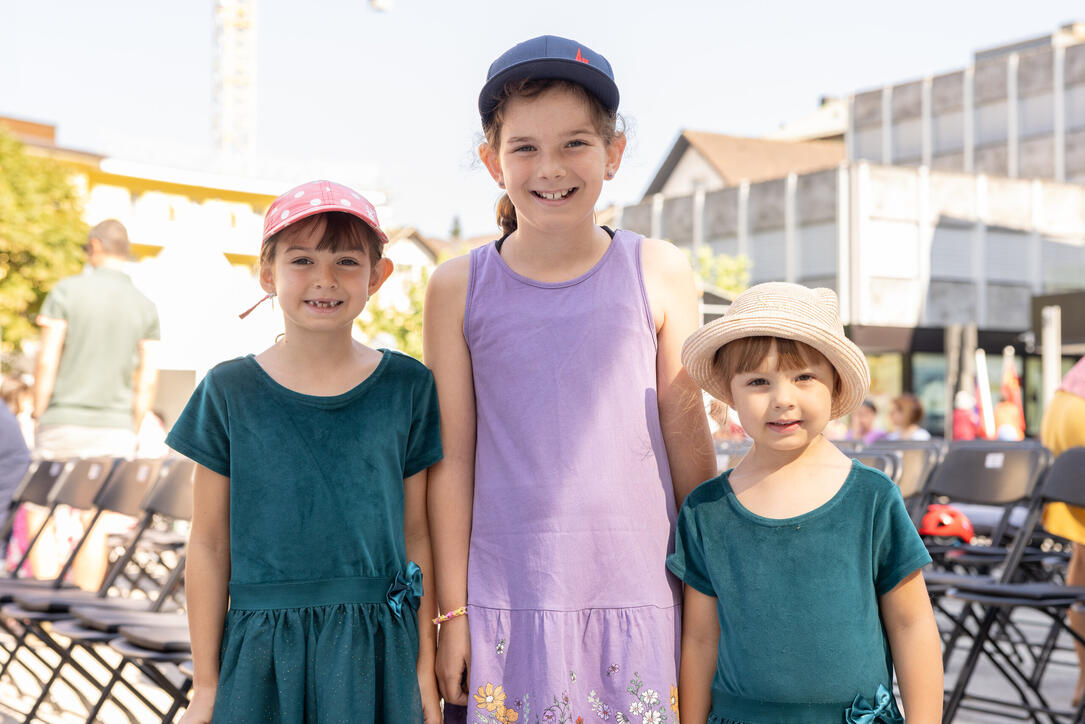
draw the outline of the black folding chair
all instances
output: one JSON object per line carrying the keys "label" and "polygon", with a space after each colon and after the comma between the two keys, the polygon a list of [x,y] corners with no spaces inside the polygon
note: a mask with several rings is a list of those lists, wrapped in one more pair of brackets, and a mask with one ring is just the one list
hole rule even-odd
{"label": "black folding chair", "polygon": [[[1001,581],[962,581],[948,591],[947,596],[984,610],[979,627],[973,635],[973,642],[945,704],[944,719],[949,722],[966,700],[982,702],[978,710],[991,712],[1013,708],[1024,712],[1033,720],[1080,722],[1085,721],[1085,701],[1071,711],[1053,708],[1042,691],[1042,684],[1059,636],[1064,633],[1085,645],[1085,641],[1066,624],[1065,614],[1071,606],[1085,601],[1085,587],[1068,587],[1057,582],[1043,581],[1009,582],[1004,575]],[[1021,557],[1026,543],[1040,526],[1044,507],[1050,503],[1060,502],[1085,508],[1085,446],[1065,451],[1057,457],[1045,475],[1040,491],[1033,501],[1017,538],[1015,556]],[[968,687],[981,656],[989,661],[1018,695],[1016,702],[968,693]],[[1021,609],[1037,612],[1050,621],[1050,627],[1043,639],[1031,641],[1021,633],[1022,629],[1012,623],[1012,614]],[[981,708],[993,704],[1000,708]]]}
{"label": "black folding chair", "polygon": [[[156,705],[135,686],[124,680],[119,674],[126,664],[123,660],[116,665],[106,661],[98,649],[108,644],[117,637],[119,629],[126,626],[139,626],[147,629],[162,628],[168,631],[187,624],[181,607],[172,612],[164,612],[174,593],[182,589],[181,582],[184,569],[183,553],[154,595],[149,607],[143,610],[119,609],[101,604],[72,606],[69,611],[71,618],[52,622],[51,633],[67,640],[65,649],[51,679],[43,686],[40,695],[28,714],[28,721],[43,703],[51,686],[65,665],[69,665],[76,650],[81,649],[100,666],[105,669],[108,679],[104,684],[98,677],[87,681],[100,692],[100,701],[92,707],[95,711],[111,698],[124,713],[131,715],[126,706],[110,694],[118,680],[124,684],[128,692],[156,715],[162,714]],[[124,555],[115,563],[103,585],[107,586],[118,577],[120,568],[131,561],[131,555],[139,546],[150,529],[151,521],[160,518],[168,522],[191,519],[192,481],[194,462],[179,459],[163,469],[160,478],[142,502],[143,515],[125,549]]]}
{"label": "black folding chair", "polygon": [[[23,504],[30,504],[45,508],[49,507],[49,494],[66,472],[70,471],[75,461],[33,461],[13,495],[4,520],[0,525],[0,543],[8,543],[14,530],[16,517]],[[0,579],[0,605],[10,602],[16,592],[72,586],[61,579],[43,580],[32,578],[16,578],[22,571],[32,548],[29,544],[16,563]],[[0,641],[0,650],[5,651],[5,662],[9,661],[11,652],[15,650],[15,642],[22,633],[22,628],[14,627],[0,616],[0,630],[4,635]],[[36,540],[39,532],[48,526],[50,518],[46,516],[28,540]],[[25,671],[41,686],[42,682],[37,672],[24,666]],[[46,662],[34,652],[40,664]],[[6,548],[0,545],[6,555]]]}
{"label": "black folding chair", "polygon": [[881,453],[891,453],[899,457],[900,465],[900,476],[896,481],[900,489],[909,513],[913,515],[920,504],[923,490],[941,459],[944,445],[938,441],[890,441],[882,439],[862,449],[868,454]]}
{"label": "black folding chair", "polygon": [[[103,689],[101,697],[88,714],[88,721],[94,721],[111,696],[113,687],[122,680],[126,666],[132,665],[145,677],[170,696],[170,706],[164,711],[155,710],[164,724],[171,722],[178,711],[187,706],[189,690],[192,684],[191,674],[178,670],[179,666],[189,663],[191,658],[191,649],[187,624],[183,620],[172,626],[123,626],[118,630],[119,635],[109,642],[110,648],[122,657],[121,662],[116,668],[111,679]],[[173,678],[167,673],[172,668],[177,672]]]}
{"label": "black folding chair", "polygon": [[[104,459],[109,462],[81,460],[50,495],[53,507],[62,503],[94,511],[85,531],[57,577],[63,580],[102,515],[108,511],[132,516],[139,512],[139,503],[155,480],[162,460],[121,461],[115,465],[113,459]],[[28,650],[40,660],[40,653],[28,644],[29,635],[62,658],[64,648],[52,636],[47,624],[68,616],[67,610],[73,605],[103,602],[116,575],[111,573],[96,593],[75,589],[65,590],[45,589],[14,591],[11,601],[0,607],[0,615],[8,625],[20,629],[14,648],[0,671],[0,678],[6,674],[10,664],[17,659],[21,650]],[[145,601],[110,599],[110,605],[146,606]],[[73,668],[86,678],[87,674],[83,667],[72,662]],[[94,488],[98,488],[91,497],[88,493]]]}
{"label": "black folding chair", "polygon": [[[33,504],[49,511],[40,525],[31,535],[27,542],[27,546],[14,566],[7,570],[6,576],[11,579],[15,579],[21,574],[34,546],[55,513],[56,505],[51,502],[50,493],[64,476],[71,472],[77,461],[56,461],[45,460],[33,462],[14,494],[3,523],[0,527],[0,540],[7,542],[12,535],[18,511],[25,504]],[[63,582],[58,578],[55,583],[52,581],[46,582],[59,587]],[[36,581],[35,585],[40,585],[42,581]],[[94,465],[89,460],[87,465]],[[32,579],[24,579],[29,583]]]}
{"label": "black folding chair", "polygon": [[902,472],[900,456],[893,451],[877,452],[866,450],[850,449],[842,449],[845,455],[863,464],[886,474],[893,482],[898,484]]}
{"label": "black folding chair", "polygon": [[[90,458],[65,462],[44,461],[25,477],[15,495],[18,500],[47,507],[47,514],[39,527],[31,537],[25,551],[7,578],[0,579],[0,605],[11,603],[16,595],[34,592],[56,592],[61,589],[74,589],[65,579],[90,532],[89,527],[70,552],[56,577],[48,581],[16,577],[28,559],[41,536],[55,517],[60,505],[67,505],[77,509],[88,509],[106,482],[116,462],[113,458]],[[19,660],[17,653],[22,649],[29,630],[18,622],[0,615],[0,629],[8,636],[3,647],[7,656],[0,668],[0,679],[9,672],[13,664],[18,663],[38,684],[42,683],[33,667]],[[40,663],[47,663],[38,650],[27,647],[26,651]]]}
{"label": "black folding chair", "polygon": [[960,638],[967,637],[978,624],[967,606],[959,612],[945,605],[944,597],[949,588],[979,576],[986,578],[1015,575],[1017,562],[1009,558],[1016,553],[1010,545],[1014,531],[1008,523],[1014,507],[1031,502],[1039,480],[1050,462],[1050,452],[1041,447],[998,445],[976,446],[951,445],[924,488],[912,517],[918,528],[923,513],[931,502],[973,503],[998,507],[1002,514],[991,541],[998,549],[986,549],[982,546],[927,544],[935,564],[924,576],[934,609],[943,616],[947,624],[940,627],[943,640],[943,659],[947,663]]}

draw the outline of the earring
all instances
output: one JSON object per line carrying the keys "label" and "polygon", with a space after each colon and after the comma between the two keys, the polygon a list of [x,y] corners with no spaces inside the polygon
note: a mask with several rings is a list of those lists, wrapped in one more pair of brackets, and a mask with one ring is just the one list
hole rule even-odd
{"label": "earring", "polygon": [[605,177],[608,180],[612,179],[614,175],[614,174],[613,170],[609,169],[607,169]]}
{"label": "earring", "polygon": [[503,181],[499,181],[498,184],[499,188],[501,189],[505,189],[505,185]]}

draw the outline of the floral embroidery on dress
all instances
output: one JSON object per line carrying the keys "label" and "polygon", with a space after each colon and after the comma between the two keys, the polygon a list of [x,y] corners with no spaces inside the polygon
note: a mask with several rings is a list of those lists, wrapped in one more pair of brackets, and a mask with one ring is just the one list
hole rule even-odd
{"label": "floral embroidery on dress", "polygon": [[[474,697],[476,703],[475,724],[584,724],[585,718],[574,710],[567,691],[553,696],[551,701],[532,719],[530,701],[528,694],[511,700],[501,684],[488,683],[480,685]],[[669,697],[665,702],[656,689],[645,688],[639,673],[635,672],[625,691],[632,697],[624,707],[619,703],[604,701],[594,688],[588,693],[587,702],[592,714],[600,721],[613,721],[617,724],[669,724],[678,722],[677,687],[671,683]],[[575,681],[576,675],[570,671],[570,678]]]}
{"label": "floral embroidery on dress", "polygon": [[506,645],[506,639],[503,638],[499,640],[496,646],[496,652],[499,656],[505,653]]}
{"label": "floral embroidery on dress", "polygon": [[476,712],[480,722],[495,722],[499,724],[510,724],[519,720],[519,713],[505,705],[507,695],[503,690],[501,685],[495,686],[491,683],[487,683],[479,687],[478,691],[474,696],[478,710],[484,710],[485,714],[480,711]]}

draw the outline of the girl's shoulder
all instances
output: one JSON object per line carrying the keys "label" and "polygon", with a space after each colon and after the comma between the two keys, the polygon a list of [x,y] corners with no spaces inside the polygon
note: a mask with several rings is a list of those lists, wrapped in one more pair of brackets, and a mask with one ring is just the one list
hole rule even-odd
{"label": "girl's shoulder", "polygon": [[682,507],[692,513],[707,509],[723,501],[731,491],[729,479],[730,469],[696,486],[685,498]]}
{"label": "girl's shoulder", "polygon": [[485,247],[480,247],[470,252],[446,260],[439,264],[430,277],[428,284],[431,288],[435,284],[440,287],[455,286],[461,283],[466,283],[470,270],[472,254],[480,253],[477,250]]}
{"label": "girl's shoulder", "polygon": [[899,487],[882,471],[865,465],[856,459],[852,461],[853,468],[850,477],[849,493],[853,496],[861,496],[878,501],[882,501],[889,497],[901,497]]}
{"label": "girl's shoulder", "polygon": [[646,268],[658,269],[664,272],[677,273],[684,273],[692,270],[688,255],[676,245],[668,241],[647,237],[640,238],[642,256]]}
{"label": "girl's shoulder", "polygon": [[462,313],[471,273],[472,252],[449,259],[441,263],[433,272],[426,285],[426,298],[427,308],[433,302],[433,308],[445,313],[457,309]]}
{"label": "girl's shoulder", "polygon": [[422,362],[411,356],[396,350],[386,350],[388,371],[398,376],[420,381],[432,381],[432,373]]}
{"label": "girl's shoulder", "polygon": [[202,383],[206,386],[216,386],[228,388],[252,383],[256,381],[260,372],[259,366],[255,361],[254,355],[250,354],[217,363],[207,372]]}

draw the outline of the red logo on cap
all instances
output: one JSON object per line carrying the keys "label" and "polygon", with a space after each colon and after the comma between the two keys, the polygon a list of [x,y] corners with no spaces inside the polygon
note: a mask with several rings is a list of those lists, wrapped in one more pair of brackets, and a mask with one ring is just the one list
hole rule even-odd
{"label": "red logo on cap", "polygon": [[575,60],[586,64],[590,64],[588,60],[582,56],[580,48],[578,48]]}

